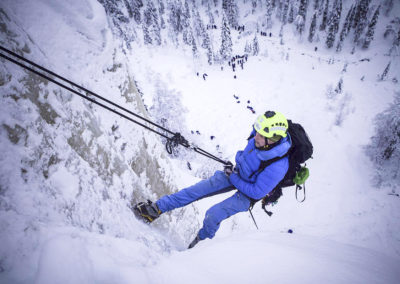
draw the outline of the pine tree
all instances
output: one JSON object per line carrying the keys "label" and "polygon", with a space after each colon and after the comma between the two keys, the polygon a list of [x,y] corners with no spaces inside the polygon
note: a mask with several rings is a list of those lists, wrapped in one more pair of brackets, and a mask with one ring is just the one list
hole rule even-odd
{"label": "pine tree", "polygon": [[304,30],[305,24],[304,19],[302,15],[298,14],[295,20],[296,29],[299,34],[302,35],[302,34]]}
{"label": "pine tree", "polygon": [[319,16],[323,14],[324,8],[325,7],[324,4],[324,0],[321,0],[320,4],[319,2],[318,14]]}
{"label": "pine tree", "polygon": [[238,8],[235,0],[222,0],[222,8],[227,18],[230,27],[234,28],[238,26]]}
{"label": "pine tree", "polygon": [[375,178],[376,185],[389,186],[393,188],[399,188],[400,184],[400,106],[400,93],[396,93],[394,101],[385,111],[377,115],[375,119],[375,133],[371,139],[371,143],[364,149],[370,158],[377,170],[377,174]]}
{"label": "pine tree", "polygon": [[194,13],[194,24],[195,34],[199,42],[200,41],[201,42],[201,46],[206,49],[209,44],[208,42],[210,41],[205,27],[203,22],[200,16],[199,11],[197,8]]}
{"label": "pine tree", "polygon": [[271,28],[272,26],[272,15],[273,9],[272,4],[272,0],[266,0],[266,16],[265,14],[267,24],[267,28]]}
{"label": "pine tree", "polygon": [[365,28],[367,24],[367,15],[369,7],[370,1],[371,0],[360,0],[355,16],[353,23],[353,28],[355,24],[355,30],[354,43],[358,43]]}
{"label": "pine tree", "polygon": [[257,35],[256,33],[255,36],[253,40],[252,49],[252,54],[253,56],[257,56],[259,53],[259,45]]}
{"label": "pine tree", "polygon": [[284,0],[282,13],[281,18],[281,22],[285,24],[287,23],[288,14],[289,10],[289,0]]}
{"label": "pine tree", "polygon": [[215,21],[213,13],[211,7],[210,3],[208,3],[207,8],[207,14],[209,18],[209,25],[213,26],[214,24],[215,26]]}
{"label": "pine tree", "polygon": [[201,47],[207,50],[211,47],[211,41],[209,36],[207,32],[206,31],[203,37],[202,44],[201,42]]}
{"label": "pine tree", "polygon": [[341,15],[342,5],[342,0],[340,0],[334,4],[334,9],[332,12],[330,21],[328,29],[328,35],[326,41],[326,47],[331,48],[334,44],[337,32],[338,32],[340,19]]}
{"label": "pine tree", "polygon": [[315,36],[316,26],[317,12],[314,12],[314,13],[310,27],[308,39],[309,42],[312,42],[313,40],[314,34]]}
{"label": "pine tree", "polygon": [[141,19],[140,8],[143,7],[143,4],[141,0],[134,0],[132,1],[124,0],[124,3],[127,9],[129,17],[132,18],[132,16],[137,24],[141,24]]}
{"label": "pine tree", "polygon": [[342,9],[342,0],[338,0],[334,3],[337,4],[333,7],[336,9],[332,10],[336,13],[337,18],[334,26],[335,30],[335,32],[336,34],[339,30],[339,24],[341,19]]}
{"label": "pine tree", "polygon": [[278,0],[278,4],[275,10],[275,14],[276,18],[280,20],[282,17],[282,13],[283,7],[282,0]]}
{"label": "pine tree", "polygon": [[212,65],[213,63],[213,53],[211,48],[210,46],[207,50],[207,61],[209,65]]}
{"label": "pine tree", "polygon": [[176,2],[178,3],[173,2],[169,2],[169,12],[170,10],[169,17],[169,23],[172,27],[173,31],[176,33],[180,33],[183,31],[182,20],[182,5],[180,1]]}
{"label": "pine tree", "polygon": [[386,80],[388,73],[390,69],[391,62],[388,63],[388,64],[381,75],[379,79],[381,81],[382,81]]}
{"label": "pine tree", "polygon": [[319,1],[321,0],[314,0],[313,10],[314,8],[314,10],[318,10],[319,8]]}
{"label": "pine tree", "polygon": [[344,40],[347,36],[350,30],[351,24],[351,20],[354,8],[353,4],[349,10],[344,23],[342,29],[340,33],[339,40],[336,49],[337,52],[340,52],[342,49],[343,42]]}
{"label": "pine tree", "polygon": [[162,0],[158,0],[158,10],[160,17],[160,27],[161,29],[165,29],[166,27],[165,21],[163,16],[165,13],[165,8],[164,4]]}
{"label": "pine tree", "polygon": [[396,37],[394,39],[393,44],[389,51],[390,56],[391,55],[393,54],[397,55],[399,54],[400,40],[400,28],[399,30]]}
{"label": "pine tree", "polygon": [[325,4],[325,8],[324,8],[322,21],[320,27],[319,26],[320,31],[322,31],[326,29],[327,22],[328,18],[329,6],[329,0],[326,0]]}
{"label": "pine tree", "polygon": [[244,52],[246,54],[250,54],[252,50],[252,48],[251,44],[246,41]]}
{"label": "pine tree", "polygon": [[221,58],[222,60],[226,60],[230,58],[232,53],[232,43],[229,25],[228,22],[226,15],[223,12],[223,17],[221,29],[221,45],[220,52]]}
{"label": "pine tree", "polygon": [[181,16],[181,23],[182,27],[183,39],[184,43],[190,46],[192,45],[193,38],[193,34],[192,29],[190,23],[190,19],[191,17],[188,2],[189,1],[185,0],[184,8],[183,8]]}
{"label": "pine tree", "polygon": [[147,3],[146,8],[144,12],[144,18],[143,22],[147,28],[143,30],[145,34],[145,32],[148,34],[144,35],[146,44],[150,44],[154,41],[155,45],[161,45],[161,37],[160,28],[158,20],[158,14],[153,2],[150,0]]}
{"label": "pine tree", "polygon": [[251,3],[252,1],[251,5],[252,3],[252,14],[254,14],[257,9],[257,0],[252,0]]}
{"label": "pine tree", "polygon": [[151,45],[153,42],[149,32],[149,30],[145,22],[143,22],[142,25],[144,41],[144,44],[149,45]]}
{"label": "pine tree", "polygon": [[308,0],[300,0],[299,9],[299,10],[298,14],[302,16],[305,23],[306,20],[307,12],[308,3]]}
{"label": "pine tree", "polygon": [[363,48],[366,49],[368,48],[370,44],[373,39],[376,25],[379,16],[380,6],[378,6],[368,26],[368,31],[367,29],[366,37],[364,41]]}
{"label": "pine tree", "polygon": [[290,5],[289,13],[288,18],[288,23],[290,23],[290,24],[294,22],[294,10],[293,5]]}
{"label": "pine tree", "polygon": [[199,56],[198,50],[195,39],[194,40],[193,34],[191,38],[192,51],[193,57],[196,58]]}
{"label": "pine tree", "polygon": [[352,5],[349,11],[347,16],[346,17],[345,23],[346,21],[347,23],[346,36],[348,35],[351,29],[355,15],[356,10],[356,6]]}
{"label": "pine tree", "polygon": [[397,35],[397,36],[393,43],[393,45],[399,47],[400,45],[400,28]]}

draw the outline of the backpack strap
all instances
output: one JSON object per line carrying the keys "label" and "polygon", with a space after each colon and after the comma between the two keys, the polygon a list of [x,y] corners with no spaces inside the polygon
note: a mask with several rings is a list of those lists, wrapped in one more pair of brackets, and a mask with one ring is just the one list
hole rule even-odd
{"label": "backpack strap", "polygon": [[257,174],[261,173],[264,169],[273,163],[282,159],[288,156],[289,156],[290,149],[285,155],[278,157],[276,157],[272,159],[265,161],[261,161],[260,165],[258,170],[255,171],[248,177],[251,178],[257,173]]}

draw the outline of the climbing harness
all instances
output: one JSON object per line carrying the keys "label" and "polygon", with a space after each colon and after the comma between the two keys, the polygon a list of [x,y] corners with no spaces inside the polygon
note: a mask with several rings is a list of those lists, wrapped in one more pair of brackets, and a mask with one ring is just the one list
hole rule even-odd
{"label": "climbing harness", "polygon": [[[198,147],[190,144],[180,133],[176,133],[169,130],[115,103],[69,80],[13,52],[1,46],[0,47],[0,57],[1,57],[47,80],[79,96],[84,99],[89,101],[134,123],[167,139],[166,145],[166,149],[169,154],[172,154],[173,149],[179,145],[189,148],[198,153],[206,157],[214,160],[225,165],[227,162]],[[147,123],[157,128],[157,130],[122,113],[112,107],[114,107]],[[99,101],[100,100],[112,106],[111,107]],[[69,84],[71,87],[64,84],[65,83]],[[29,66],[25,65],[24,63],[31,65]],[[160,130],[164,131],[165,133],[160,132]],[[1,53],[3,52],[8,54],[8,55]],[[63,83],[57,80],[63,81]]]}

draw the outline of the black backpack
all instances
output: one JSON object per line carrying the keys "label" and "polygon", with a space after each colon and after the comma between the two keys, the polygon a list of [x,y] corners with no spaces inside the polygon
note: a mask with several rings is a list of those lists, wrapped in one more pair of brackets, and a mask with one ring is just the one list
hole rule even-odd
{"label": "black backpack", "polygon": [[282,194],[282,188],[296,185],[296,200],[298,191],[304,189],[304,197],[300,202],[305,201],[305,186],[301,186],[306,180],[309,174],[309,170],[304,166],[300,166],[310,158],[312,158],[313,150],[313,146],[309,138],[302,125],[295,123],[288,119],[289,128],[288,129],[292,142],[292,146],[284,156],[261,162],[259,169],[253,174],[262,172],[267,167],[273,163],[289,155],[289,167],[287,173],[278,185],[266,196],[262,200],[262,207],[270,217],[272,213],[266,210],[265,206],[269,204],[275,204]]}

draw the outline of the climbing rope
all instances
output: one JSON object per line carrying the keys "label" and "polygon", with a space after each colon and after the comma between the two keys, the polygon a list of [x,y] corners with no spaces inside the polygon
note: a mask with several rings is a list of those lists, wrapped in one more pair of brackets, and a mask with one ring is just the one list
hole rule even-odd
{"label": "climbing rope", "polygon": [[[131,111],[87,89],[55,73],[1,46],[0,47],[0,57],[1,57],[45,79],[79,96],[84,99],[89,101],[134,123],[142,127],[167,139],[166,145],[166,149],[169,154],[172,154],[173,149],[179,145],[192,149],[196,152],[206,157],[214,160],[225,165],[228,163],[200,148],[190,144],[180,133],[175,133]],[[111,107],[106,105],[98,100],[105,102],[110,105],[131,115],[142,120],[155,127],[160,130],[154,129],[130,117]],[[78,92],[82,90],[85,94]],[[64,84],[68,83],[71,87]],[[7,53],[8,55],[1,53],[3,52]],[[29,66],[25,65],[24,63],[31,65]],[[160,132],[159,130],[166,132],[164,133]],[[79,90],[79,91],[72,88],[73,87]],[[63,81],[64,83],[58,81],[59,80]]]}

